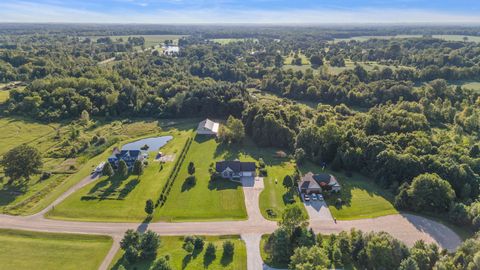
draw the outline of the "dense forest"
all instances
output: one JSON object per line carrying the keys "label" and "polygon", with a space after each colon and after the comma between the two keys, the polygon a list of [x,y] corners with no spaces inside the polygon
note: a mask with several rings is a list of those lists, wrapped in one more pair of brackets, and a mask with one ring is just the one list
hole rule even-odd
{"label": "dense forest", "polygon": [[[337,170],[363,173],[396,195],[395,204],[398,209],[448,216],[452,223],[480,230],[480,91],[457,85],[458,81],[480,81],[480,44],[470,40],[455,41],[433,38],[434,34],[479,35],[480,27],[367,27],[359,28],[295,27],[157,26],[136,27],[39,25],[27,31],[19,25],[7,24],[0,27],[0,83],[21,81],[27,84],[25,89],[12,89],[8,101],[1,107],[3,115],[21,115],[47,122],[79,118],[84,111],[93,117],[115,118],[140,117],[167,118],[201,116],[226,118],[231,115],[242,120],[247,135],[253,138],[258,145],[283,148],[300,160],[308,160],[319,165],[326,164]],[[469,240],[458,250],[469,255],[442,255],[421,243],[413,248],[432,254],[444,265],[435,269],[454,269],[450,265],[461,265],[457,269],[468,269],[479,249],[478,240]],[[149,34],[184,35],[178,41],[180,52],[175,56],[163,54],[154,47],[146,46],[143,38],[112,37],[116,35],[144,35]],[[334,39],[366,35],[388,35],[393,34],[420,35],[416,37],[388,39],[375,38],[364,41]],[[383,235],[345,235],[344,237],[385,238],[388,243],[394,241]],[[402,255],[398,264],[411,252],[395,243]],[[214,38],[233,39],[226,43],[215,42]],[[272,95],[272,99],[263,99],[257,93]],[[306,249],[298,252],[313,252]]]}

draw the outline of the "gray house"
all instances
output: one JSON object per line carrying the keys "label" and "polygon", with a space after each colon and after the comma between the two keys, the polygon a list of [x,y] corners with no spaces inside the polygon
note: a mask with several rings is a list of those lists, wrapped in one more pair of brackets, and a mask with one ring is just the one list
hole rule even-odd
{"label": "gray house", "polygon": [[254,177],[256,170],[256,166],[255,162],[243,162],[236,160],[232,161],[222,161],[216,162],[216,172],[220,174],[223,178],[227,179],[231,179],[245,177]]}
{"label": "gray house", "polygon": [[316,174],[311,173],[313,172],[309,172],[303,176],[301,181],[299,184],[299,191],[305,194],[320,193],[323,191],[331,191],[338,192],[342,189],[336,178],[332,175],[324,173]]}

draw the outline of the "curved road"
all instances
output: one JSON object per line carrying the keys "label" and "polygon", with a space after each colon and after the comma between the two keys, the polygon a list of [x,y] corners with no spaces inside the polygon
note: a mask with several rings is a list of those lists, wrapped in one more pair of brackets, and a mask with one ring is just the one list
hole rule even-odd
{"label": "curved road", "polygon": [[[84,179],[71,188],[41,212],[31,216],[20,216],[0,215],[0,228],[17,229],[35,231],[71,233],[111,235],[115,242],[99,268],[103,270],[107,269],[119,248],[119,241],[127,229],[136,229],[144,232],[147,228],[163,235],[216,235],[239,234],[246,243],[247,249],[247,261],[248,269],[271,269],[261,261],[259,246],[261,235],[273,232],[277,226],[276,222],[265,220],[260,212],[259,203],[259,196],[263,188],[263,181],[259,179],[255,181],[244,181],[245,202],[249,220],[240,221],[200,222],[170,223],[165,222],[145,223],[120,223],[67,221],[46,219],[43,215],[71,194],[98,178],[94,176]],[[371,231],[386,231],[410,246],[417,240],[422,239],[428,243],[436,243],[440,246],[451,251],[456,249],[462,240],[452,230],[440,223],[418,216],[407,214],[400,214],[370,219],[331,222],[327,221],[314,221],[309,225],[318,233],[335,233],[356,228],[366,232]]]}

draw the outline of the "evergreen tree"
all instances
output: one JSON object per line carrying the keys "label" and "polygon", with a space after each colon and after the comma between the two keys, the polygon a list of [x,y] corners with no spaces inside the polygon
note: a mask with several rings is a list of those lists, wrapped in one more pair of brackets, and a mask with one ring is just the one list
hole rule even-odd
{"label": "evergreen tree", "polygon": [[149,198],[146,202],[145,208],[145,212],[149,215],[152,215],[154,210],[154,204],[152,200],[150,199]]}
{"label": "evergreen tree", "polygon": [[120,177],[125,178],[128,176],[128,167],[125,161],[124,160],[120,160],[118,163],[118,167],[117,172]]}
{"label": "evergreen tree", "polygon": [[110,163],[108,161],[104,166],[102,170],[102,174],[106,176],[110,177],[114,175],[114,171]]}
{"label": "evergreen tree", "polygon": [[136,160],[133,167],[133,173],[140,176],[141,175],[143,174],[144,169],[144,165],[142,161],[138,160]]}

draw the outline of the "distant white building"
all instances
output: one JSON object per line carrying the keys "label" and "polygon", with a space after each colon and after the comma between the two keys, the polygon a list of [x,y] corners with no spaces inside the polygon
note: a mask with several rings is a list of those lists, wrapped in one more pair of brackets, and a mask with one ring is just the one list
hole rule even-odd
{"label": "distant white building", "polygon": [[166,55],[178,55],[180,51],[180,50],[179,46],[163,46],[163,54]]}
{"label": "distant white building", "polygon": [[197,134],[204,135],[217,135],[219,130],[219,123],[214,122],[209,119],[204,119],[206,120],[201,121],[198,126],[197,129]]}

